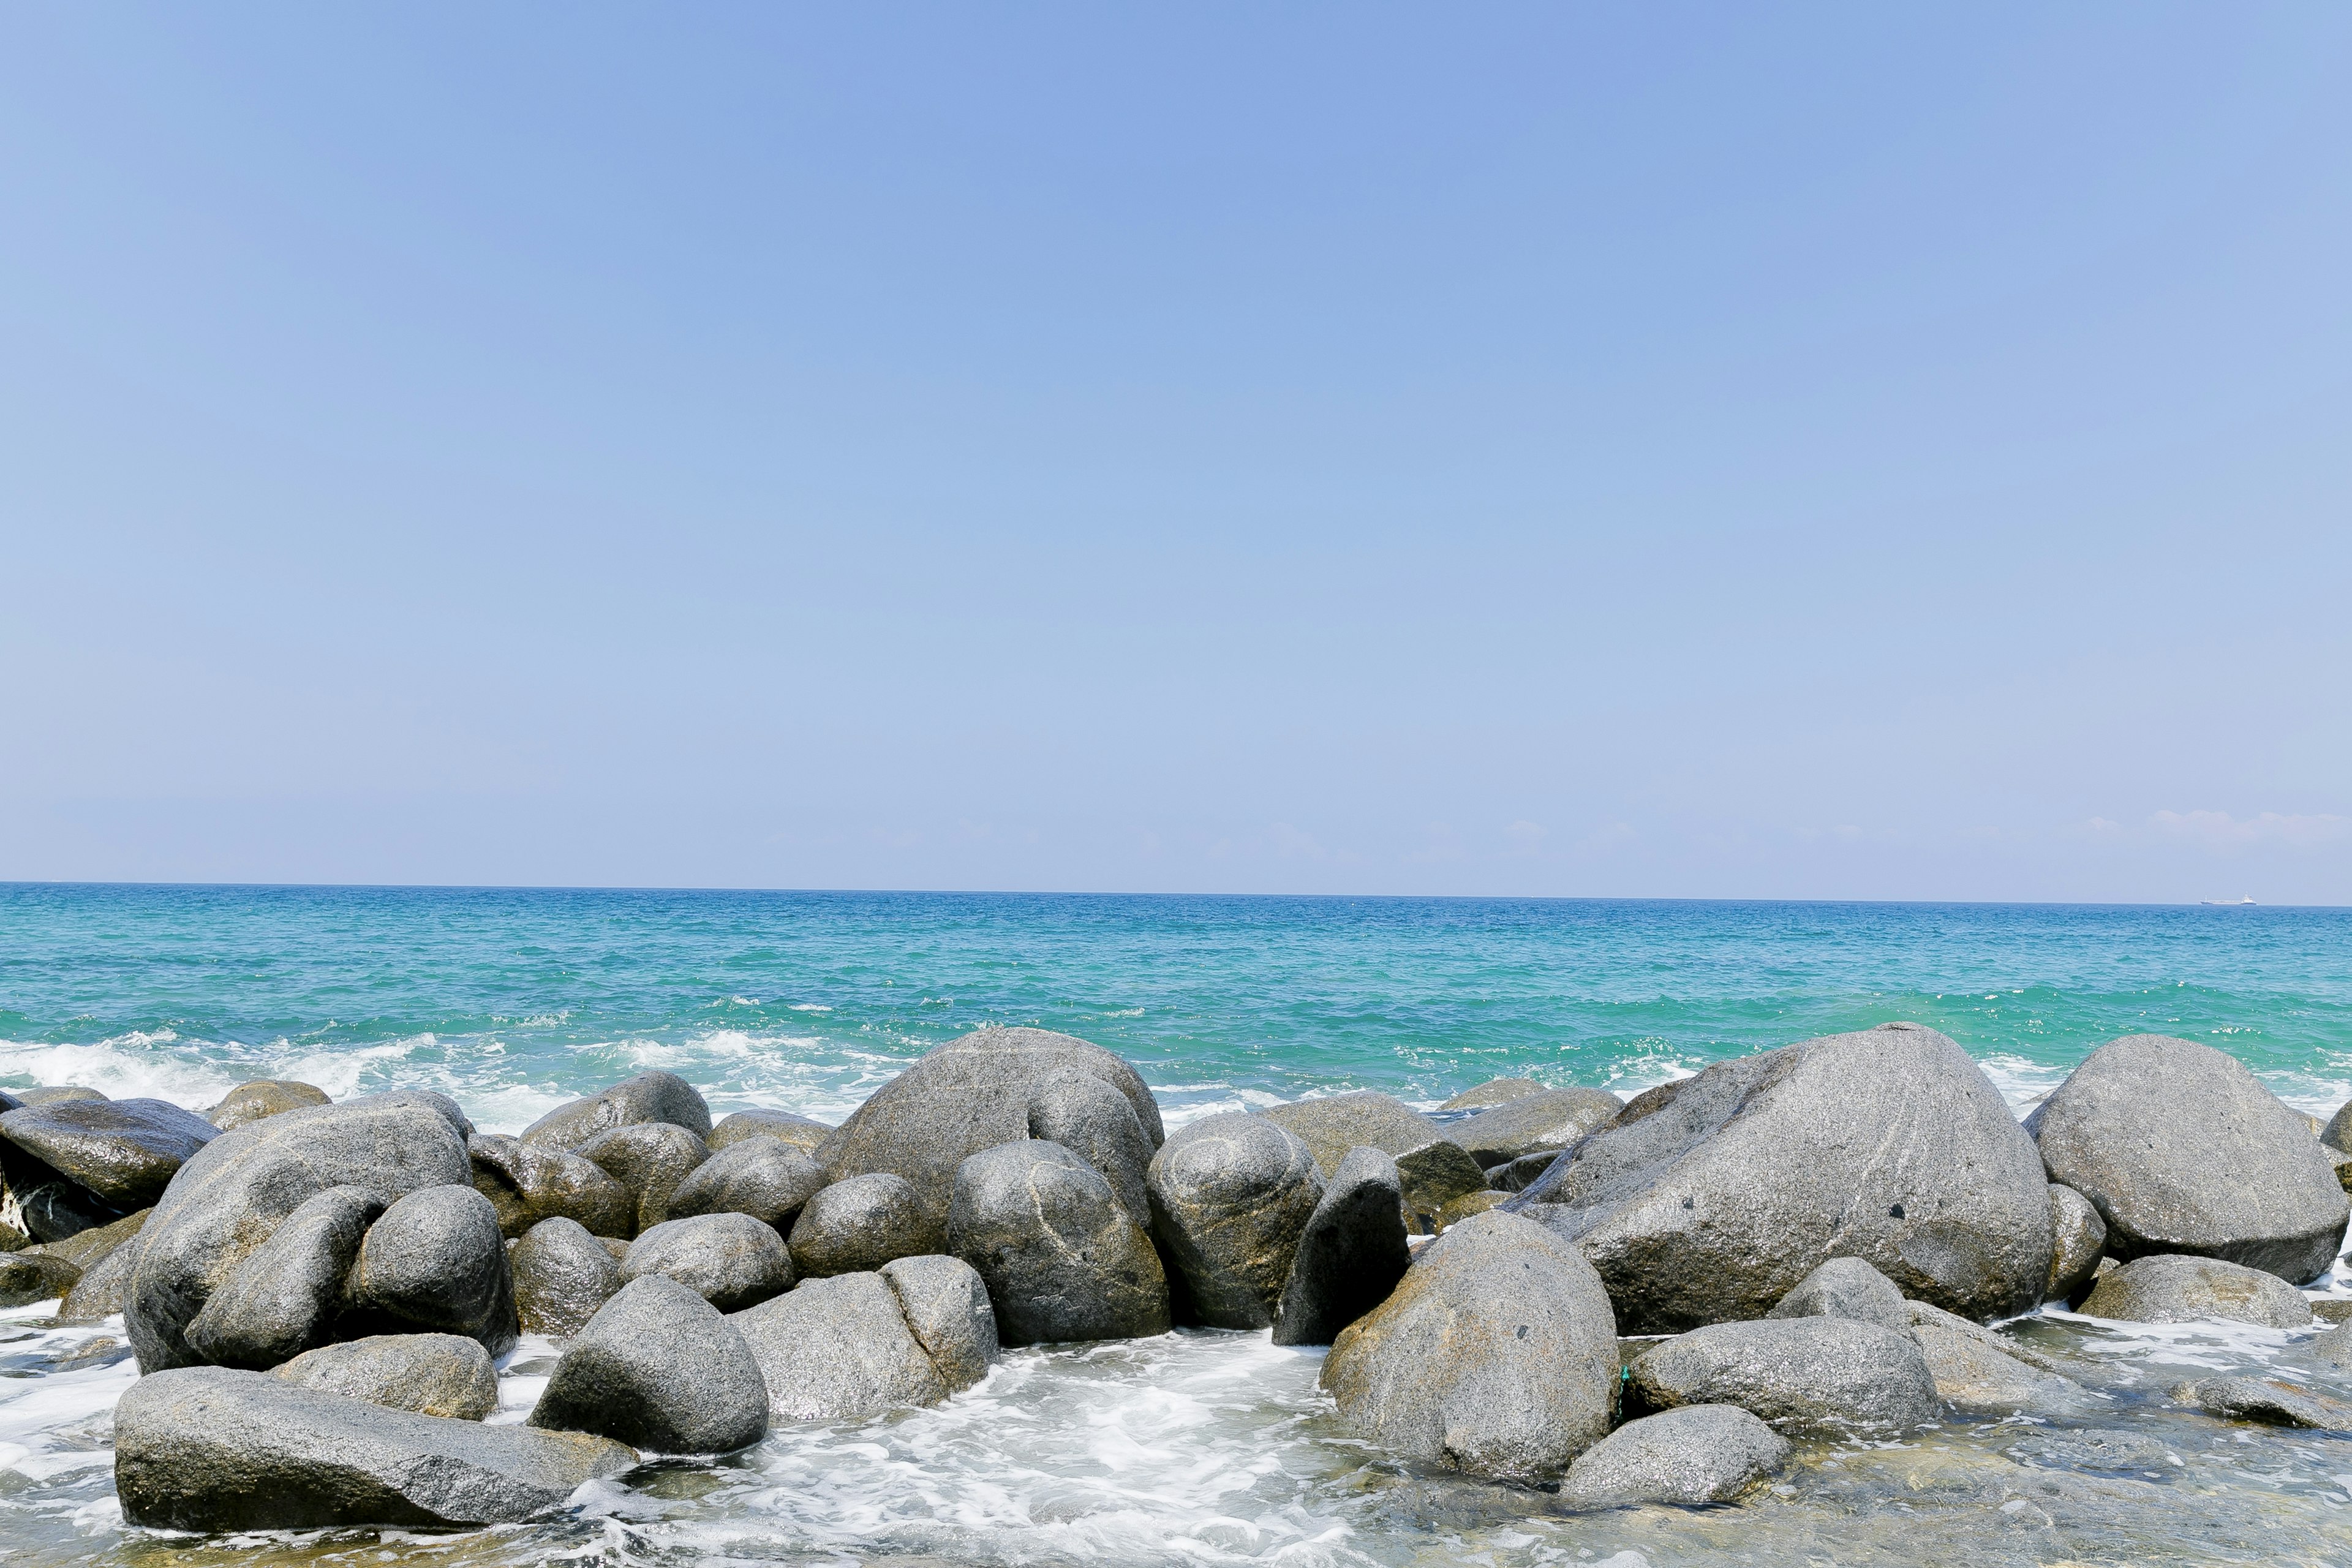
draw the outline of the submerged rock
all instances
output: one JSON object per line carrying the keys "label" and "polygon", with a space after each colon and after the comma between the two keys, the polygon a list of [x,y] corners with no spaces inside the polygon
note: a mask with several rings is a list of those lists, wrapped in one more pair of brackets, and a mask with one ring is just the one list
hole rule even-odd
{"label": "submerged rock", "polygon": [[1865,1260],[1908,1295],[1972,1318],[1991,1320],[2037,1304],[2052,1258],[2051,1210],[2039,1155],[1992,1084],[1954,1041],[1916,1025],[1889,1025],[1724,1062],[1637,1097],[1611,1126],[1586,1138],[1507,1205],[1576,1244],[1601,1272],[1626,1332],[1654,1333],[1759,1317],[1832,1254]]}
{"label": "submerged rock", "polygon": [[1567,1510],[1659,1504],[1693,1507],[1730,1502],[1780,1468],[1792,1452],[1792,1446],[1755,1415],[1731,1405],[1695,1405],[1630,1421],[1574,1460],[1561,1481],[1558,1505]]}
{"label": "submerged rock", "polygon": [[948,1215],[946,1250],[971,1265],[985,1282],[1003,1342],[1013,1345],[1139,1337],[1166,1333],[1171,1325],[1170,1294],[1161,1264],[1148,1235],[1118,1203],[1108,1183],[1089,1164],[1057,1144],[1024,1139],[974,1154],[958,1166]]}
{"label": "submerged rock", "polygon": [[1546,1092],[1546,1086],[1533,1079],[1523,1078],[1506,1078],[1490,1080],[1461,1092],[1444,1102],[1440,1109],[1444,1110],[1481,1110],[1528,1096]]}
{"label": "submerged rock", "polygon": [[1445,1130],[1483,1168],[1504,1163],[1538,1151],[1565,1149],[1618,1116],[1625,1102],[1615,1094],[1596,1089],[1548,1089],[1513,1100]]}
{"label": "submerged rock", "polygon": [[2227,1320],[2275,1328],[2300,1327],[2311,1321],[2311,1311],[2302,1293],[2271,1272],[2202,1257],[2159,1255],[2140,1258],[2103,1273],[2079,1310],[2087,1315],[2121,1321],[2167,1322]]}
{"label": "submerged rock", "polygon": [[2073,1188],[2054,1183],[2050,1185],[2054,1246],[2051,1271],[2044,1291],[2044,1300],[2076,1300],[2088,1289],[2104,1254],[2106,1234],[2105,1224],[2089,1200]]}
{"label": "submerged rock", "polygon": [[2352,1431],[2352,1405],[2283,1381],[2249,1377],[2223,1377],[2200,1380],[2174,1388],[2172,1397],[2219,1417],[2286,1426],[2335,1431]]}
{"label": "submerged rock", "polygon": [[541,1221],[513,1245],[508,1256],[522,1331],[561,1337],[575,1334],[623,1285],[620,1263],[601,1239],[592,1236],[574,1220],[560,1217]]}
{"label": "submerged rock", "polygon": [[1983,1413],[2011,1413],[2044,1407],[2081,1392],[2080,1386],[2024,1345],[1981,1326],[1922,1303],[1909,1303],[1912,1333],[1927,1363],[1939,1397],[1959,1409]]}
{"label": "submerged rock", "polygon": [[1351,1150],[1338,1166],[1303,1228],[1280,1301],[1272,1340],[1279,1345],[1330,1344],[1341,1331],[1385,1301],[1412,1260],[1401,1212],[1401,1189],[1393,1160],[1381,1150],[1365,1147]]}
{"label": "submerged rock", "polygon": [[804,1205],[790,1234],[793,1260],[799,1274],[812,1278],[876,1270],[894,1258],[940,1253],[946,1249],[943,1226],[906,1180],[889,1173],[876,1173],[844,1179],[817,1192]]}
{"label": "submerged rock", "polygon": [[895,1293],[908,1326],[952,1394],[978,1384],[1000,1357],[1000,1342],[993,1312],[982,1279],[964,1261],[943,1254],[894,1259],[879,1271]]}
{"label": "submerged rock", "polygon": [[1027,1136],[1067,1148],[1102,1173],[1120,1204],[1139,1224],[1149,1227],[1152,1225],[1147,1173],[1155,1160],[1155,1141],[1147,1135],[1125,1094],[1102,1079],[1087,1074],[1069,1074],[1045,1084],[1034,1094],[1027,1110]]}
{"label": "submerged rock", "polygon": [[829,1125],[795,1113],[764,1109],[753,1109],[734,1112],[716,1122],[705,1143],[716,1153],[748,1139],[767,1138],[793,1146],[813,1154],[833,1130]]}
{"label": "submerged rock", "polygon": [[479,1421],[497,1410],[499,1402],[496,1374],[489,1354],[473,1338],[440,1333],[370,1336],[309,1351],[276,1367],[272,1375],[298,1386],[361,1400],[390,1408],[458,1420]]}
{"label": "submerged rock", "polygon": [[1351,1148],[1374,1147],[1393,1156],[1445,1139],[1447,1133],[1439,1124],[1392,1097],[1377,1091],[1365,1090],[1301,1100],[1256,1113],[1298,1137],[1313,1153],[1319,1173],[1328,1180]]}
{"label": "submerged rock", "polygon": [[467,1141],[474,1186],[494,1205],[503,1236],[518,1237],[546,1218],[565,1217],[577,1221],[594,1235],[616,1235],[635,1231],[635,1200],[630,1190],[588,1158],[563,1150],[527,1144],[513,1137],[478,1134]]}
{"label": "submerged rock", "polygon": [[731,1213],[750,1215],[782,1232],[788,1232],[804,1205],[828,1182],[822,1169],[805,1149],[772,1138],[757,1136],[725,1144],[681,1182],[670,1197],[667,1210],[672,1219],[708,1214]]}
{"label": "submerged rock", "polygon": [[1166,1259],[1181,1276],[1199,1321],[1216,1328],[1257,1329],[1273,1324],[1302,1234],[1324,1191],[1312,1157],[1303,1142],[1261,1117],[1237,1112],[1212,1116],[1181,1129],[1168,1140],[1150,1163],[1148,1216]]}
{"label": "submerged rock", "polygon": [[700,1141],[714,1131],[708,1106],[699,1092],[676,1074],[656,1070],[637,1075],[597,1095],[568,1103],[547,1113],[526,1129],[520,1138],[526,1143],[561,1149],[579,1150],[600,1134],[617,1128],[656,1123],[678,1126]]}
{"label": "submerged rock", "polygon": [[790,1289],[793,1280],[793,1264],[783,1241],[770,1226],[743,1214],[716,1214],[668,1220],[636,1237],[622,1262],[619,1269],[624,1281],[657,1274],[692,1289],[724,1314],[743,1310]]}
{"label": "submerged rock", "polygon": [[1920,1348],[1911,1336],[1877,1324],[1829,1316],[1716,1324],[1691,1331],[1643,1353],[1630,1365],[1630,1385],[1646,1405],[1658,1410],[1694,1405],[1736,1405],[1790,1435],[1903,1436],[1939,1419],[1936,1384]]}
{"label": "submerged rock", "polygon": [[911,1329],[890,1282],[877,1272],[856,1272],[803,1281],[798,1288],[730,1320],[759,1363],[773,1418],[793,1421],[867,1419],[892,1408],[934,1405],[948,1396],[951,1385]]}
{"label": "submerged rock", "polygon": [[343,1285],[371,1224],[384,1212],[383,1203],[363,1186],[347,1185],[331,1188],[303,1202],[215,1289],[184,1331],[184,1344],[193,1354],[215,1364],[265,1371],[334,1338]]}
{"label": "submerged rock", "polygon": [[331,1103],[331,1097],[315,1086],[299,1080],[252,1080],[235,1089],[204,1114],[215,1129],[226,1131],[289,1110]]}
{"label": "submerged rock", "polygon": [[692,1173],[712,1157],[701,1138],[688,1129],[666,1121],[646,1121],[613,1128],[598,1133],[579,1147],[578,1153],[604,1171],[626,1190],[635,1210],[629,1235],[648,1229],[669,1217],[668,1205],[673,1195]]}
{"label": "submerged rock", "polygon": [[2351,1211],[2332,1164],[2302,1121],[2235,1059],[2210,1046],[2144,1034],[2120,1038],[2095,1049],[2028,1119],[2052,1181],[2074,1188],[2095,1206],[2106,1224],[2106,1251],[2126,1259],[2158,1254],[2200,1255],[2264,1270],[2297,1283],[2327,1268],[2342,1247]]}
{"label": "submerged rock", "polygon": [[398,1199],[369,1227],[344,1284],[345,1312],[339,1332],[400,1333],[421,1330],[459,1334],[478,1340],[493,1355],[504,1353],[516,1343],[519,1320],[506,1252],[494,1209],[472,1186],[451,1184],[420,1190]]}
{"label": "submerged rock", "polygon": [[0,1137],[121,1213],[153,1205],[182,1164],[218,1133],[213,1124],[176,1105],[159,1100],[56,1100],[0,1113]]}
{"label": "submerged rock", "polygon": [[1858,1258],[1840,1258],[1824,1262],[1790,1290],[1765,1316],[1769,1319],[1831,1317],[1875,1323],[1907,1336],[1913,1331],[1909,1306],[1895,1285],[1870,1265]]}
{"label": "submerged rock", "polygon": [[667,1454],[719,1454],[736,1451],[760,1440],[767,1430],[768,1397],[760,1365],[736,1324],[688,1288],[659,1276],[645,1276],[629,1283],[602,1308],[566,1348],[528,1421],[531,1427],[593,1433],[643,1448]]}
{"label": "submerged rock", "polygon": [[989,1026],[936,1047],[883,1087],[819,1146],[818,1159],[835,1178],[884,1172],[906,1178],[933,1218],[943,1220],[958,1168],[969,1156],[1010,1142],[1027,1139],[1030,1107],[1041,1091],[1071,1076],[1093,1077],[1124,1095],[1153,1149],[1165,1135],[1158,1107],[1139,1076],[1118,1056],[1080,1039],[1040,1029]]}
{"label": "submerged rock", "polygon": [[1601,1281],[1580,1254],[1527,1220],[1498,1213],[1475,1215],[1427,1245],[1384,1303],[1339,1334],[1320,1377],[1349,1426],[1410,1459],[1487,1478],[1528,1480],[1550,1479],[1608,1431],[1618,1376],[1615,1328]]}
{"label": "submerged rock", "polygon": [[116,1405],[113,1421],[116,1489],[127,1521],[138,1526],[205,1531],[369,1526],[445,1528],[521,1521],[562,1505],[581,1484],[631,1469],[637,1458],[627,1447],[601,1439],[422,1415],[294,1385],[264,1373],[205,1366],[152,1373],[137,1380]]}

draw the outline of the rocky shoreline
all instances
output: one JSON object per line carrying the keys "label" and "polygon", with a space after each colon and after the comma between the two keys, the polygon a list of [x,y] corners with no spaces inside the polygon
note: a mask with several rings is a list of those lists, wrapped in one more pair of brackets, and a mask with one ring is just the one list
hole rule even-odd
{"label": "rocky shoreline", "polygon": [[[202,1118],[169,1104],[56,1089],[0,1100],[0,1304],[59,1298],[63,1321],[120,1315],[143,1373],[114,1411],[116,1489],[130,1522],[202,1531],[346,1525],[454,1528],[550,1517],[590,1483],[624,1484],[650,1459],[730,1455],[787,1423],[856,1420],[949,1400],[982,1381],[1007,1346],[1150,1338],[1177,1324],[1271,1331],[1277,1344],[1330,1344],[1320,1381],[1341,1424],[1403,1465],[1520,1493],[1547,1510],[1741,1505],[1788,1465],[1792,1441],[1911,1438],[1970,1413],[2062,1422],[2100,1396],[2098,1368],[2036,1348],[2011,1321],[2052,1301],[2121,1322],[2312,1326],[2303,1284],[2331,1268],[2345,1240],[2346,1116],[2320,1131],[2221,1052],[2186,1041],[2132,1036],[2096,1051],[2021,1126],[1967,1054],[1935,1031],[1897,1024],[1737,1059],[1633,1099],[1507,1079],[1468,1091],[1433,1118],[1378,1094],[1340,1095],[1166,1129],[1141,1078],[1108,1051],[1042,1030],[987,1029],[933,1050],[835,1129],[775,1110],[713,1119],[691,1085],[652,1072],[551,1113],[515,1139],[480,1134],[446,1097],[409,1090],[332,1104],[308,1085],[248,1084]],[[2283,1378],[2183,1378],[2168,1398],[2218,1423],[2345,1431],[2352,1406]],[[517,1333],[551,1336],[561,1352],[525,1425],[483,1425]],[[2311,1352],[2352,1362],[2331,1328]]]}

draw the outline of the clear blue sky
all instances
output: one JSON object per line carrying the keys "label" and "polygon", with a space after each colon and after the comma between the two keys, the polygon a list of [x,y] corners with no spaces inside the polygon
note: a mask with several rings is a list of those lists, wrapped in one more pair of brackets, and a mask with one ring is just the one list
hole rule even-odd
{"label": "clear blue sky", "polygon": [[2126,900],[2352,900],[2352,9],[2311,5],[1191,7],[17,5],[0,29],[0,878]]}

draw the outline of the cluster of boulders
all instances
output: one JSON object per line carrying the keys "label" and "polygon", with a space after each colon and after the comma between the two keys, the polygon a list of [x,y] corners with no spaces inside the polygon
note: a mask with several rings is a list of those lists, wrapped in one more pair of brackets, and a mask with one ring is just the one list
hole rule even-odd
{"label": "cluster of boulders", "polygon": [[[336,1103],[297,1083],[248,1084],[207,1115],[81,1092],[0,1099],[0,1262],[17,1300],[62,1294],[68,1319],[121,1314],[144,1374],[116,1412],[117,1479],[126,1518],[176,1528],[473,1524],[525,1518],[652,1455],[726,1455],[781,1422],[855,1420],[940,1401],[984,1378],[1003,1346],[1147,1337],[1178,1325],[1268,1331],[1278,1344],[1331,1346],[1321,1376],[1342,1422],[1405,1460],[1555,1489],[1563,1508],[1729,1501],[1786,1462],[1791,1436],[1905,1435],[1958,1410],[2050,1412],[2081,1394],[2062,1366],[1986,1324],[2061,1300],[2100,1316],[2162,1322],[2213,1316],[2287,1328],[2311,1321],[2299,1284],[2332,1265],[2347,1231],[2345,1115],[2321,1137],[2226,1055],[2188,1041],[2133,1036],[2095,1051],[2022,1127],[1969,1056],[1936,1031],[1899,1023],[1737,1059],[1633,1098],[1498,1079],[1429,1114],[1370,1091],[1204,1118],[1169,1133],[1141,1078],[1108,1050],[1040,1029],[984,1028],[922,1057],[835,1129],[772,1110],[713,1118],[690,1084],[653,1071],[551,1112],[516,1137],[480,1134],[446,1096],[411,1089]],[[2231,1418],[2319,1421],[2342,1406],[2294,1386],[2216,1379],[2180,1396]],[[562,1354],[522,1425],[495,1425],[497,1358],[522,1331],[556,1338]]]}

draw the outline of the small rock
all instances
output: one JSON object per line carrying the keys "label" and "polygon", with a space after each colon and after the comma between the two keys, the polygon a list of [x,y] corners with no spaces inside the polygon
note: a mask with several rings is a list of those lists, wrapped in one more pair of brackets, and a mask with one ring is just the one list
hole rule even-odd
{"label": "small rock", "polygon": [[32,1250],[0,1255],[0,1308],[13,1308],[68,1296],[82,1277],[83,1271],[67,1258]]}
{"label": "small rock", "polygon": [[1366,1146],[1396,1155],[1442,1139],[1446,1135],[1436,1122],[1388,1094],[1366,1090],[1302,1100],[1272,1108],[1258,1113],[1298,1137],[1311,1151],[1320,1174],[1328,1180],[1352,1147]]}
{"label": "small rock", "polygon": [[700,1142],[714,1131],[707,1104],[698,1090],[673,1073],[656,1070],[642,1073],[595,1096],[568,1103],[547,1113],[526,1129],[520,1138],[527,1143],[586,1152],[585,1145],[603,1132],[635,1125],[663,1124],[678,1126]]}
{"label": "small rock", "polygon": [[575,1221],[561,1216],[541,1222],[512,1246],[509,1258],[522,1331],[563,1337],[577,1333],[623,1286],[620,1263],[601,1239],[592,1236]]}
{"label": "small rock", "polygon": [[980,1383],[1001,1355],[994,1313],[982,1279],[964,1261],[940,1254],[895,1259],[879,1271],[895,1292],[908,1326],[952,1394]]}
{"label": "small rock", "polygon": [[251,1080],[235,1089],[204,1114],[215,1129],[224,1131],[305,1106],[331,1104],[331,1097],[315,1086],[297,1080]]}
{"label": "small rock", "polygon": [[2050,1276],[2044,1293],[2045,1300],[2076,1300],[2088,1290],[2106,1246],[2106,1228],[2095,1205],[2080,1193],[2062,1184],[2052,1183],[2050,1192],[2055,1245]]}
{"label": "small rock", "polygon": [[152,1206],[181,1165],[216,1135],[218,1130],[198,1116],[165,1100],[64,1100],[29,1105],[0,1114],[0,1136],[121,1212]]}
{"label": "small rock", "polygon": [[2352,1298],[2307,1298],[2307,1304],[2315,1318],[2331,1323],[2352,1321]]}
{"label": "small rock", "polygon": [[1938,1397],[1931,1371],[1914,1339],[1880,1325],[1826,1316],[1726,1323],[1702,1327],[1666,1341],[1638,1357],[1630,1368],[1632,1387],[1652,1409],[1704,1404],[1736,1404],[1789,1435],[1906,1435],[1938,1419]]}
{"label": "small rock", "polygon": [[2296,1328],[2311,1321],[2310,1309],[2300,1292],[2273,1273],[2207,1258],[2161,1254],[2140,1258],[2102,1274],[2080,1309],[2085,1315],[2127,1321],[2179,1322],[2221,1319],[2275,1328]]}
{"label": "small rock", "polygon": [[333,1338],[343,1284],[371,1224],[385,1211],[383,1202],[364,1187],[347,1185],[329,1189],[302,1203],[215,1289],[185,1330],[185,1344],[196,1354],[214,1363],[258,1371],[268,1370]]}
{"label": "small rock", "polygon": [[2307,1352],[2329,1365],[2341,1368],[2352,1365],[2352,1324],[2339,1321],[2310,1341],[2305,1348]]}
{"label": "small rock", "polygon": [[634,1233],[648,1229],[668,1217],[668,1202],[688,1175],[711,1157],[701,1138],[689,1130],[671,1122],[647,1121],[615,1127],[593,1135],[576,1151],[625,1187],[635,1207]]}
{"label": "small rock", "polygon": [[532,1427],[593,1433],[664,1454],[722,1454],[759,1442],[767,1430],[768,1398],[759,1363],[736,1325],[690,1289],[660,1276],[645,1276],[627,1284],[602,1308],[565,1349],[528,1422]]}
{"label": "small rock", "polygon": [[2182,1384],[2172,1391],[2172,1397],[2221,1418],[2294,1427],[2352,1432],[2352,1405],[2281,1381],[2249,1377],[2221,1377]]}
{"label": "small rock", "polygon": [[1927,1363],[1939,1397],[1959,1409],[1985,1413],[2008,1414],[2046,1406],[2080,1392],[2079,1384],[2052,1370],[2024,1346],[1981,1326],[1922,1303],[1907,1303],[1912,1314],[1911,1331]]}
{"label": "small rock", "polygon": [[733,1113],[717,1122],[705,1142],[715,1153],[750,1138],[770,1138],[814,1153],[833,1129],[826,1124],[790,1112],[756,1108]]}
{"label": "small rock", "polygon": [[127,1522],[146,1527],[206,1531],[380,1526],[445,1528],[522,1521],[562,1504],[585,1481],[622,1474],[637,1462],[630,1449],[601,1439],[422,1415],[303,1388],[260,1373],[205,1367],[152,1373],[138,1379],[117,1402],[113,1421],[116,1489]]}
{"label": "small rock", "polygon": [[1512,1194],[1491,1189],[1482,1189],[1465,1194],[1448,1203],[1433,1218],[1433,1234],[1441,1233],[1474,1215],[1486,1212],[1502,1205]]}
{"label": "small rock", "polygon": [[1313,1158],[1302,1141],[1261,1117],[1237,1112],[1212,1116],[1177,1131],[1150,1161],[1149,1218],[1167,1262],[1182,1277],[1200,1322],[1216,1328],[1255,1329],[1273,1325],[1299,1239],[1323,1193]]}
{"label": "small rock", "polygon": [[894,1258],[938,1253],[945,1250],[943,1230],[905,1179],[886,1172],[848,1177],[819,1191],[806,1202],[791,1232],[791,1249],[796,1271],[807,1278],[874,1271]]}
{"label": "small rock", "polygon": [[1155,1158],[1154,1142],[1147,1136],[1128,1099],[1118,1089],[1090,1074],[1071,1073],[1041,1087],[1031,1098],[1027,1119],[1028,1137],[1066,1146],[1103,1173],[1123,1208],[1141,1226],[1152,1225],[1146,1175]]}
{"label": "small rock", "polygon": [[1770,1319],[1831,1317],[1875,1323],[1910,1338],[1913,1331],[1909,1307],[1897,1288],[1863,1259],[1841,1258],[1824,1262],[1801,1281],[1765,1315]]}
{"label": "small rock", "polygon": [[499,1408],[497,1380],[490,1356],[476,1340],[449,1334],[375,1335],[310,1350],[275,1368],[272,1376],[299,1386],[416,1414],[478,1422]]}
{"label": "small rock", "polygon": [[1014,1345],[1151,1336],[1168,1331],[1171,1317],[1167,1280],[1149,1236],[1119,1205],[1108,1183],[1089,1164],[1057,1144],[1024,1139],[975,1153],[957,1167],[947,1223],[947,1250],[973,1267],[986,1284],[1003,1342]]}
{"label": "small rock", "polygon": [[1694,1405],[1628,1422],[1577,1458],[1568,1470],[1559,1488],[1559,1507],[1571,1510],[1658,1504],[1692,1507],[1729,1502],[1785,1465],[1793,1447],[1749,1411],[1730,1405]]}
{"label": "small rock", "polygon": [[933,1405],[947,1397],[950,1384],[912,1331],[889,1283],[879,1273],[857,1272],[804,1281],[795,1289],[731,1320],[758,1360],[772,1415],[781,1420],[864,1420],[896,1407]]}
{"label": "small rock", "polygon": [[1565,1151],[1559,1149],[1539,1150],[1501,1165],[1489,1167],[1486,1172],[1486,1184],[1490,1188],[1512,1194],[1522,1192],[1544,1174]]}
{"label": "small rock", "polygon": [[680,1183],[669,1200],[668,1212],[672,1218],[722,1213],[748,1215],[782,1232],[788,1233],[806,1202],[827,1184],[824,1170],[804,1149],[774,1138],[756,1136],[724,1145]]}
{"label": "small rock", "polygon": [[793,1261],[783,1241],[771,1226],[749,1215],[730,1213],[698,1215],[667,1221],[637,1237],[619,1268],[624,1282],[648,1275],[665,1276],[695,1290],[723,1313],[740,1311],[791,1289],[793,1279]]}
{"label": "small rock", "polygon": [[635,1228],[636,1200],[632,1192],[590,1159],[563,1150],[529,1144],[510,1136],[477,1134],[466,1141],[474,1187],[493,1204],[503,1236],[517,1238],[545,1218],[571,1217],[593,1234],[614,1234]]}
{"label": "small rock", "polygon": [[471,1186],[452,1184],[412,1193],[391,1205],[368,1230],[344,1285],[345,1313],[339,1332],[411,1332],[420,1330],[462,1334],[478,1340],[492,1355],[502,1354],[516,1342],[519,1321],[506,1252],[493,1205]]}
{"label": "small rock", "polygon": [[1290,1273],[1280,1299],[1273,1342],[1286,1345],[1327,1344],[1388,1298],[1412,1261],[1401,1209],[1401,1189],[1393,1160],[1381,1150],[1366,1147],[1350,1151],[1338,1166],[1301,1232]]}
{"label": "small rock", "polygon": [[1616,1118],[1625,1104],[1617,1095],[1594,1089],[1549,1089],[1519,1098],[1447,1128],[1447,1134],[1483,1167],[1505,1163],[1540,1150],[1557,1150],[1571,1146],[1584,1136]]}
{"label": "small rock", "polygon": [[1417,1234],[1434,1234],[1438,1227],[1437,1217],[1449,1205],[1486,1188],[1485,1171],[1457,1144],[1443,1138],[1408,1149],[1395,1156],[1402,1191],[1402,1206],[1409,1227]]}
{"label": "small rock", "polygon": [[1507,1078],[1490,1080],[1457,1094],[1442,1104],[1442,1110],[1479,1110],[1507,1103],[1515,1100],[1546,1092],[1546,1086],[1533,1079],[1523,1078]]}

